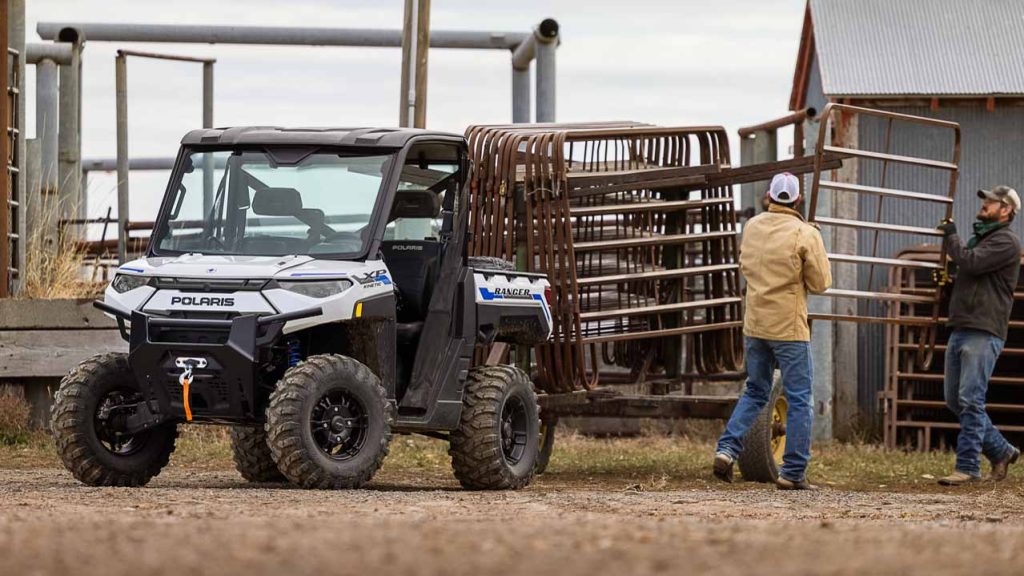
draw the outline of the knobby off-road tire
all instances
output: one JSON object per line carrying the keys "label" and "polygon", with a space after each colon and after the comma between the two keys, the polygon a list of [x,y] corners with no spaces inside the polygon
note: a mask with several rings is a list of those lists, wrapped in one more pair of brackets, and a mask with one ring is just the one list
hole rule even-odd
{"label": "knobby off-road tire", "polygon": [[467,263],[469,267],[479,270],[490,270],[515,271],[515,264],[502,258],[486,256],[471,256],[467,258]]}
{"label": "knobby off-road tire", "polygon": [[[786,403],[780,373],[775,370],[773,378],[773,385],[768,402],[747,434],[744,439],[744,449],[737,461],[738,466],[744,480],[748,481],[772,483],[778,478],[779,465],[785,444],[784,428],[785,424]],[[777,423],[779,411],[781,409],[782,421]]]}
{"label": "knobby off-road tire", "polygon": [[110,428],[111,418],[101,418],[101,408],[136,402],[141,398],[135,378],[129,367],[127,355],[122,353],[105,353],[85,360],[62,379],[51,409],[51,430],[62,462],[78,481],[91,486],[143,486],[159,473],[168,462],[177,438],[177,423],[167,423],[133,435],[117,437]]}
{"label": "knobby off-road tire", "polygon": [[514,366],[480,366],[470,370],[464,394],[464,404],[459,428],[451,434],[449,451],[455,476],[464,488],[489,490],[518,489],[528,485],[534,475],[539,445],[539,409],[531,381],[526,373]]}
{"label": "knobby off-road tire", "polygon": [[278,468],[288,480],[304,488],[330,489],[357,488],[369,481],[380,467],[387,453],[390,438],[391,406],[377,376],[368,367],[353,359],[338,355],[317,355],[309,358],[287,371],[272,394],[267,412],[267,433],[270,450]]}
{"label": "knobby off-road tire", "polygon": [[282,482],[287,480],[278,468],[273,458],[267,440],[267,433],[262,425],[256,426],[232,426],[230,430],[230,436],[234,463],[237,470],[246,481],[257,483]]}

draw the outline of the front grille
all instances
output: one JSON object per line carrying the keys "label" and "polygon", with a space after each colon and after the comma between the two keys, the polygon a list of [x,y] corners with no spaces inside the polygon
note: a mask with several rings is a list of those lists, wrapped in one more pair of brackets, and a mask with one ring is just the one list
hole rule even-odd
{"label": "front grille", "polygon": [[216,279],[160,277],[156,277],[151,280],[150,285],[158,289],[180,290],[180,291],[213,293],[243,291],[260,291],[268,281],[264,279]]}
{"label": "front grille", "polygon": [[230,320],[240,315],[238,312],[230,311],[208,311],[186,310],[173,310],[160,314],[160,317],[186,319],[221,320]]}

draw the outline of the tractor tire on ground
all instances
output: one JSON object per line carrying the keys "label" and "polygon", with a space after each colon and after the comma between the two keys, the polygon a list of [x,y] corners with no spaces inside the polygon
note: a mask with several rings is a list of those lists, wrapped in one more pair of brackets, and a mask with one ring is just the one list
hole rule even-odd
{"label": "tractor tire on ground", "polygon": [[271,453],[278,468],[288,480],[304,488],[330,489],[357,488],[369,481],[381,466],[387,453],[390,438],[391,408],[379,379],[368,367],[353,359],[338,355],[315,355],[289,369],[272,393],[267,413],[267,435]]}
{"label": "tractor tire on ground", "polygon": [[502,258],[486,256],[471,256],[467,258],[467,263],[469,267],[479,270],[492,270],[515,271],[515,264]]}
{"label": "tractor tire on ground", "polygon": [[119,406],[135,404],[142,398],[125,353],[104,353],[85,360],[62,379],[51,409],[51,430],[62,462],[78,481],[91,486],[144,486],[166,466],[174,449],[177,436],[177,423],[168,423],[131,435],[117,432],[118,422],[131,413],[131,408],[118,409]]}
{"label": "tractor tire on ground", "polygon": [[775,371],[773,379],[773,385],[768,402],[747,434],[744,439],[744,449],[738,459],[737,463],[744,480],[758,482],[773,483],[777,479],[782,457],[785,447],[785,433],[787,402],[784,396],[780,373]]}
{"label": "tractor tire on ground", "polygon": [[256,483],[286,482],[286,478],[279,470],[273,458],[268,444],[266,431],[262,425],[255,426],[231,426],[230,435],[233,459],[237,470],[245,480]]}
{"label": "tractor tire on ground", "polygon": [[555,436],[558,420],[554,419],[549,421],[542,420],[539,434],[540,440],[540,446],[538,454],[537,462],[535,466],[535,474],[540,475],[545,472],[549,464],[555,440]]}
{"label": "tractor tire on ground", "polygon": [[514,366],[479,366],[470,370],[467,380],[460,426],[451,435],[449,451],[455,476],[464,488],[483,490],[518,489],[528,485],[534,475],[540,443],[539,428],[539,409],[531,381],[526,373]]}

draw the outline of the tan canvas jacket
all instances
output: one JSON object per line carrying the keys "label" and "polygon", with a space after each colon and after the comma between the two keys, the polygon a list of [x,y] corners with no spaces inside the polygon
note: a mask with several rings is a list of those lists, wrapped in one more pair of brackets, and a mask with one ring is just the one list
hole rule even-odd
{"label": "tan canvas jacket", "polygon": [[743,230],[740,259],[741,271],[746,281],[744,335],[765,339],[788,341],[810,341],[810,336],[807,317],[807,293],[821,294],[831,286],[832,280],[829,263],[819,230],[804,221],[801,213],[772,203],[769,210],[749,220]]}

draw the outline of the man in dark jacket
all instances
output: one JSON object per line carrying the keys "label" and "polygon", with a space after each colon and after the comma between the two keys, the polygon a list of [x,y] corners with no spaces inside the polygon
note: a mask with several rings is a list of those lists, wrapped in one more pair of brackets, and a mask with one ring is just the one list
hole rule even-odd
{"label": "man in dark jacket", "polygon": [[978,190],[982,205],[974,225],[974,235],[964,247],[953,222],[945,222],[938,227],[944,232],[947,252],[957,270],[950,302],[948,325],[953,328],[946,350],[944,388],[946,404],[959,418],[961,428],[957,443],[955,472],[939,480],[940,484],[954,486],[980,480],[980,455],[984,454],[992,464],[991,480],[1004,480],[1009,465],[1016,462],[1021,451],[1010,444],[993,425],[985,410],[988,383],[1005,342],[1020,267],[1021,253],[1020,241],[1009,227],[1022,203],[1015,189],[999,185],[990,190]]}

